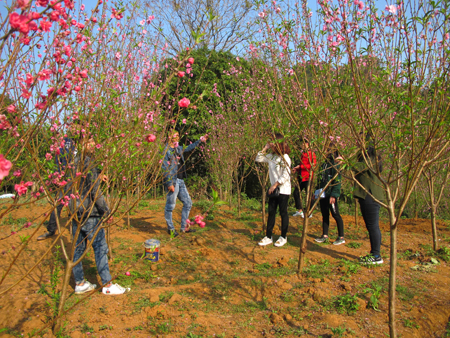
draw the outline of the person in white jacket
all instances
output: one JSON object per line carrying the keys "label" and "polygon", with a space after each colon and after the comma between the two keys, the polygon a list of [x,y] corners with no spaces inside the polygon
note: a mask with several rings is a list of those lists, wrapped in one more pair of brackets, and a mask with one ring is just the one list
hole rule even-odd
{"label": "person in white jacket", "polygon": [[[289,220],[287,209],[289,198],[291,191],[290,172],[291,160],[289,156],[290,150],[288,146],[284,140],[284,136],[280,134],[275,134],[273,143],[266,144],[263,150],[258,153],[255,160],[257,162],[266,162],[269,166],[269,174],[271,185],[268,192],[269,197],[268,202],[269,205],[266,235],[258,244],[262,246],[268,245],[273,243],[272,234],[275,223],[276,212],[278,206],[282,220],[281,235],[274,245],[280,247],[287,243],[287,235]],[[280,190],[278,196],[270,197],[277,188]],[[270,148],[270,153],[266,153]]]}

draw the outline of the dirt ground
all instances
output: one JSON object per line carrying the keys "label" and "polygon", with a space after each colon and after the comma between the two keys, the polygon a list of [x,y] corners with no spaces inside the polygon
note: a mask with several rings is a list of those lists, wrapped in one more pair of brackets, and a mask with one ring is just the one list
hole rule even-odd
{"label": "dirt ground", "polygon": [[[385,264],[369,267],[359,266],[357,258],[368,253],[371,245],[361,217],[355,225],[354,217],[344,216],[346,244],[338,245],[314,243],[314,238],[321,235],[321,215],[316,210],[308,232],[306,266],[300,279],[296,274],[303,219],[290,218],[288,244],[281,248],[270,246],[262,248],[256,244],[261,237],[260,213],[245,209],[239,218],[228,206],[214,213],[214,220],[207,221],[207,226],[193,234],[185,234],[171,240],[167,233],[163,215],[164,200],[143,201],[131,216],[130,227],[126,227],[126,221],[111,231],[111,247],[110,268],[116,283],[132,288],[128,294],[117,296],[106,296],[99,291],[87,297],[73,295],[73,279],[66,308],[71,308],[66,316],[64,330],[58,337],[316,337],[386,337],[388,332],[389,226],[382,222],[382,254]],[[399,252],[397,292],[397,326],[400,337],[450,337],[449,321],[450,311],[450,275],[449,260],[450,226],[441,220],[438,225],[441,250],[437,254],[431,250],[430,220],[402,219],[399,231]],[[39,330],[47,326],[53,314],[63,262],[62,255],[53,248],[29,275],[9,292],[0,295],[0,337],[54,337],[49,329]],[[39,242],[33,240],[45,230],[31,227],[0,241],[1,259],[0,268],[2,278],[12,259],[21,248],[21,240],[36,232],[28,248],[22,252],[16,264],[0,286],[0,292],[15,283],[50,247],[50,240]],[[14,212],[0,224],[0,238],[4,238],[21,223],[29,221],[35,224],[45,211],[45,204]],[[156,264],[142,258],[144,241],[151,238],[160,239],[162,244],[160,259]],[[92,251],[83,263],[86,279],[99,285]],[[177,204],[174,219],[178,229],[182,206]],[[329,237],[336,238],[336,226],[332,220]],[[190,216],[195,216],[200,210],[194,206]],[[64,243],[68,241],[69,232],[63,234]]]}

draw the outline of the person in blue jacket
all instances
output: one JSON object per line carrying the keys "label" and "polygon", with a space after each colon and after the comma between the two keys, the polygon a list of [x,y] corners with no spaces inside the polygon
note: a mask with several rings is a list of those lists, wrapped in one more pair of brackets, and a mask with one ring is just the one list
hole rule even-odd
{"label": "person in blue jacket", "polygon": [[181,219],[181,232],[185,233],[194,232],[194,230],[186,226],[190,211],[192,207],[192,202],[185,184],[186,172],[184,153],[194,150],[202,141],[206,142],[208,137],[207,135],[203,136],[198,140],[185,148],[181,145],[179,145],[179,132],[173,129],[169,131],[168,143],[165,148],[163,154],[164,156],[162,164],[164,184],[168,191],[165,209],[165,218],[168,228],[168,233],[175,237],[179,235],[175,228],[172,219],[172,213],[175,208],[177,197],[183,204]]}

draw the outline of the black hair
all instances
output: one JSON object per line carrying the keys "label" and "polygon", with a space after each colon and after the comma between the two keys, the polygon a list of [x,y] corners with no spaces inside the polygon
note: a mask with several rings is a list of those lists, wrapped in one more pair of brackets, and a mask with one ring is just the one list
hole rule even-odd
{"label": "black hair", "polygon": [[[378,169],[380,173],[383,171],[383,164],[381,155],[377,155],[377,154],[374,143],[373,136],[370,132],[366,132],[366,138],[367,146],[365,151],[365,156],[364,156],[362,152],[358,155],[358,162],[362,162],[364,161],[364,157],[367,157],[373,162],[378,164]],[[361,131],[360,136],[362,133]]]}

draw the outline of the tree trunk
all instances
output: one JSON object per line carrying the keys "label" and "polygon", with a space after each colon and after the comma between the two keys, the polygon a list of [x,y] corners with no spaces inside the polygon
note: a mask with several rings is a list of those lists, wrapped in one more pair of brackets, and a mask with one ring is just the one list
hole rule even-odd
{"label": "tree trunk", "polygon": [[64,311],[64,307],[66,299],[67,299],[68,289],[69,284],[73,266],[73,263],[70,259],[66,261],[66,267],[63,281],[62,285],[61,296],[58,306],[58,311],[56,320],[55,324],[53,328],[53,332],[55,335],[59,332],[60,332],[63,326],[63,321],[62,314]]}
{"label": "tree trunk", "polygon": [[390,261],[389,293],[389,322],[390,338],[397,338],[396,323],[396,277],[397,255],[397,221],[395,215],[395,211],[393,203],[390,203],[389,207],[390,221]]}
{"label": "tree trunk", "polygon": [[431,224],[432,228],[433,244],[433,250],[436,251],[437,251],[439,247],[438,243],[436,221],[436,205],[433,204],[431,208]]}
{"label": "tree trunk", "polygon": [[127,216],[127,229],[131,228],[130,227],[130,221],[129,204],[129,192],[127,189],[126,194],[126,200]]}
{"label": "tree trunk", "polygon": [[306,253],[306,236],[308,227],[309,219],[306,215],[308,215],[304,212],[305,216],[303,220],[303,228],[301,242],[299,256],[298,266],[298,270],[297,274],[300,278],[300,275],[304,267],[304,257]]}

